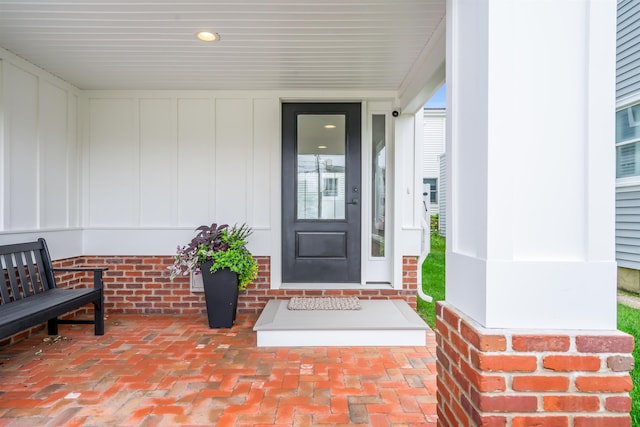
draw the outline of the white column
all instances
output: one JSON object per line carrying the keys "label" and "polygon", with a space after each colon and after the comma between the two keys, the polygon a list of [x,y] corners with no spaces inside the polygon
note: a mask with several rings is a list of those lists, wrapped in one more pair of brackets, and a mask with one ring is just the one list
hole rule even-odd
{"label": "white column", "polygon": [[616,329],[616,275],[614,245],[614,189],[615,179],[614,112],[616,0],[549,0],[527,1],[499,0],[447,0],[447,100],[448,110],[447,151],[447,241],[446,300],[487,328]]}

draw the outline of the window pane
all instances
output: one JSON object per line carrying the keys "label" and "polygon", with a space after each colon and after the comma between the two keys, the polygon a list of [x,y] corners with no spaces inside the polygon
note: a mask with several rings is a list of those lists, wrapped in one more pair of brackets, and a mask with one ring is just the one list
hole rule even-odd
{"label": "window pane", "polygon": [[344,115],[324,115],[302,114],[297,117],[297,219],[314,220],[326,220],[345,219],[345,139],[346,131]]}
{"label": "window pane", "polygon": [[425,193],[427,190],[429,194],[429,199],[430,203],[437,203],[437,178],[423,178],[424,189]]}
{"label": "window pane", "polygon": [[616,177],[621,178],[640,175],[640,146],[636,143],[622,145],[617,147],[616,160]]}
{"label": "window pane", "polygon": [[385,115],[372,115],[372,210],[371,255],[374,257],[383,257],[385,252],[385,213],[386,191],[386,142]]}
{"label": "window pane", "polygon": [[616,114],[616,143],[632,140],[640,137],[640,104],[617,111]]}

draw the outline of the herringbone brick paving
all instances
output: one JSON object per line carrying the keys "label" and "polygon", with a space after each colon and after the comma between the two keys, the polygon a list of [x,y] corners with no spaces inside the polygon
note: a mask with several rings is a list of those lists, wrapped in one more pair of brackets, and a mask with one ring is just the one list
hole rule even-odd
{"label": "herringbone brick paving", "polygon": [[107,318],[105,336],[95,337],[91,326],[61,325],[61,338],[49,340],[43,332],[12,346],[0,348],[0,426],[278,426],[436,426],[435,338],[432,332],[427,332],[427,347],[326,347],[256,348],[256,334],[252,331],[257,315],[240,316],[233,328],[216,330],[207,328],[205,316],[113,315]]}

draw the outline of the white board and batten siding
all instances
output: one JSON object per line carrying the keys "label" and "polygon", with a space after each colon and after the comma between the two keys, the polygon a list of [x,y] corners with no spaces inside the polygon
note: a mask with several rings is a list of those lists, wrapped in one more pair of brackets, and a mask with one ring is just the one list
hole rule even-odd
{"label": "white board and batten siding", "polygon": [[[85,253],[122,253],[121,237],[131,241],[129,247],[132,254],[148,251],[149,239],[157,239],[157,250],[161,253],[172,253],[175,249],[174,242],[187,240],[192,236],[194,224],[223,223],[249,223],[254,227],[253,249],[261,253],[272,253],[270,242],[274,241],[279,231],[272,228],[274,215],[278,206],[273,193],[279,182],[279,102],[276,97],[266,98],[210,92],[190,93],[142,93],[87,92],[86,102],[88,137],[88,196],[84,203]],[[139,238],[131,239],[133,233]]]}
{"label": "white board and batten siding", "polygon": [[8,52],[0,50],[0,224],[1,244],[16,243],[45,237],[51,247],[53,256],[63,258],[77,255],[81,252],[80,207],[80,192],[79,179],[80,169],[79,146],[77,138],[77,110],[79,90]]}
{"label": "white board and batten siding", "polygon": [[[633,0],[623,0],[618,2],[617,42],[616,59],[616,100],[619,108],[640,101],[640,2]],[[627,181],[622,184],[618,184],[616,188],[616,259],[619,267],[634,269],[640,269],[640,177],[637,183]],[[612,135],[612,145],[615,137]]]}

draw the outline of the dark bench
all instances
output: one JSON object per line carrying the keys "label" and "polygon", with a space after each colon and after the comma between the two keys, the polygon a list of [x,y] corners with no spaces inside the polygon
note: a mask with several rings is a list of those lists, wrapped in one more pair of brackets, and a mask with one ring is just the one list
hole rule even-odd
{"label": "dark bench", "polygon": [[[95,335],[104,335],[103,290],[102,273],[108,268],[53,268],[45,240],[41,238],[37,241],[25,243],[0,246],[0,338],[5,338],[28,328],[47,322],[49,335],[58,335],[58,324],[78,323],[87,324],[94,324]],[[69,289],[56,287],[54,272],[88,272],[93,272],[93,287]],[[94,320],[61,320],[57,317],[70,312],[90,303],[94,304]]]}

